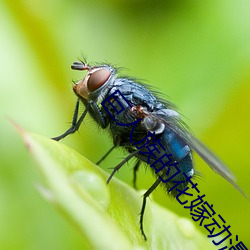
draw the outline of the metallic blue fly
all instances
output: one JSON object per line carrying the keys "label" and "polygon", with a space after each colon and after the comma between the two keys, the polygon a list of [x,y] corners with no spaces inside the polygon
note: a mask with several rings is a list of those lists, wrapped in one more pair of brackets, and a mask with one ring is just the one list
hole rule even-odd
{"label": "metallic blue fly", "polygon": [[[143,235],[146,240],[146,236],[143,229],[143,217],[146,204],[146,199],[160,183],[163,183],[170,195],[175,197],[179,194],[175,189],[177,185],[179,190],[183,190],[189,185],[187,179],[191,179],[195,175],[194,164],[192,157],[192,151],[196,152],[212,169],[223,177],[228,181],[237,189],[244,194],[237,184],[234,176],[224,163],[220,160],[203,144],[190,133],[181,119],[173,104],[160,98],[145,85],[127,77],[118,77],[116,69],[108,64],[91,66],[83,62],[74,62],[71,68],[75,70],[84,70],[88,72],[85,77],[74,85],[73,89],[78,98],[75,109],[72,125],[67,131],[60,136],[53,138],[58,141],[68,135],[77,131],[87,113],[89,113],[99,126],[103,129],[107,128],[112,136],[114,145],[98,163],[100,163],[115,147],[124,147],[129,154],[120,164],[115,167],[108,180],[107,183],[111,180],[112,176],[130,159],[134,157],[137,158],[134,168],[134,187],[136,180],[136,172],[142,163],[150,164],[150,166],[156,175],[157,179],[144,195],[140,218],[140,228]],[[85,110],[78,119],[80,101],[84,104]]]}

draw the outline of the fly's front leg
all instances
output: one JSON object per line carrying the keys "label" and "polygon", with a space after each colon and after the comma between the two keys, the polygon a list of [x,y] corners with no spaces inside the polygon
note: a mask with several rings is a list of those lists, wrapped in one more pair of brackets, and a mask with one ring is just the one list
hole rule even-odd
{"label": "fly's front leg", "polygon": [[85,110],[80,117],[78,121],[77,118],[78,120],[79,104],[79,98],[76,103],[71,127],[64,133],[62,135],[52,138],[54,140],[58,141],[62,139],[70,134],[71,134],[77,131],[79,128],[82,122],[88,111],[89,107],[89,105],[88,104]]}
{"label": "fly's front leg", "polygon": [[91,101],[90,99],[89,104],[91,108],[91,109],[92,110],[88,111],[92,113],[94,118],[100,126],[104,129],[108,126],[108,123],[106,114],[103,112],[101,110],[98,106],[97,103],[95,103],[92,99]]}

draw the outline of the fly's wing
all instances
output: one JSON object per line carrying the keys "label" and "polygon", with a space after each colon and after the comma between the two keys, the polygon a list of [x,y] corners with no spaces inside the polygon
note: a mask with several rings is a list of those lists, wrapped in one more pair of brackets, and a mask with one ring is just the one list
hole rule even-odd
{"label": "fly's wing", "polygon": [[164,110],[161,110],[160,113],[155,112],[150,114],[155,120],[157,120],[162,123],[167,127],[169,128],[174,132],[184,141],[210,166],[213,170],[224,178],[230,183],[240,192],[248,199],[246,195],[242,190],[236,183],[236,179],[234,175],[222,161],[209,149],[201,142],[193,136],[183,124],[179,118],[178,116],[173,115],[169,115],[169,111],[167,110],[164,115]]}

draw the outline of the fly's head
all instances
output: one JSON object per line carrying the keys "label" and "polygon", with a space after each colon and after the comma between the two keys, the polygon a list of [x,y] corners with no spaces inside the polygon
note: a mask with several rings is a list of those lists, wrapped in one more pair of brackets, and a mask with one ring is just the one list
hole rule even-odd
{"label": "fly's head", "polygon": [[108,65],[93,66],[89,66],[88,64],[81,62],[74,62],[71,67],[72,69],[77,70],[86,70],[87,72],[86,76],[83,79],[76,83],[73,89],[76,95],[82,99],[82,98],[86,100],[93,99],[95,99],[102,95],[104,88],[113,82],[114,78],[116,77],[116,73],[114,68]]}

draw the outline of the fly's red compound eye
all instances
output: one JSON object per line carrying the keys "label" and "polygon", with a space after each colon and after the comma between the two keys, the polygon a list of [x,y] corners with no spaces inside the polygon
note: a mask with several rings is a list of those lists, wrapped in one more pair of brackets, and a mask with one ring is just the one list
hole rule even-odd
{"label": "fly's red compound eye", "polygon": [[91,74],[90,75],[88,80],[87,85],[89,91],[92,92],[96,90],[102,86],[108,79],[109,78],[111,73],[110,70],[104,68],[96,71]]}

